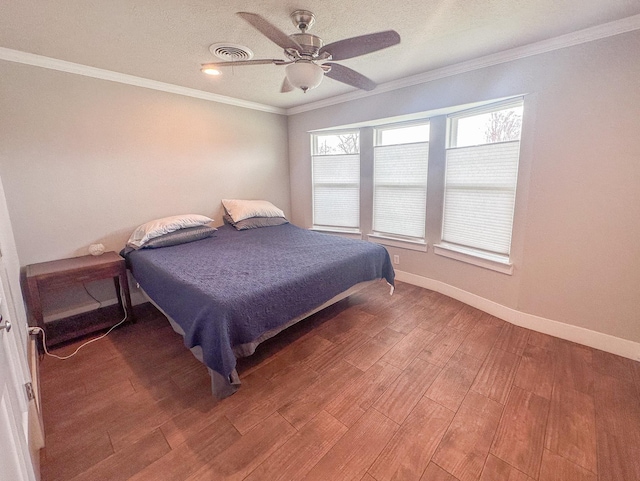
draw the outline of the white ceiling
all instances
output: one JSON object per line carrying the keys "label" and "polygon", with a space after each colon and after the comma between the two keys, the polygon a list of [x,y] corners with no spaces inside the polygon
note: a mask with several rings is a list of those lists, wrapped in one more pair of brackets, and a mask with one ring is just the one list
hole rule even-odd
{"label": "white ceiling", "polygon": [[357,90],[328,78],[316,89],[304,94],[300,91],[283,94],[279,92],[284,74],[283,67],[272,65],[251,66],[226,70],[222,76],[212,77],[200,73],[200,64],[218,60],[208,50],[210,43],[227,42],[248,46],[258,58],[284,58],[280,49],[234,14],[239,11],[258,13],[285,32],[297,32],[288,15],[296,9],[308,9],[316,14],[316,24],[311,31],[329,43],[348,37],[390,29],[396,30],[401,36],[401,44],[379,52],[341,62],[380,83],[388,82],[570,33],[578,30],[640,14],[640,2],[636,0],[384,0],[230,0],[226,2],[215,0],[3,0],[0,6],[0,47],[26,52],[280,108],[291,108]]}

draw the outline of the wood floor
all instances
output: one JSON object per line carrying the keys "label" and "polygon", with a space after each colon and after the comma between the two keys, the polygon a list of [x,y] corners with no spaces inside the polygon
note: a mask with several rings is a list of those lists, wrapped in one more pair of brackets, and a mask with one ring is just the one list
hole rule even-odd
{"label": "wood floor", "polygon": [[[119,329],[66,362],[48,358],[41,363],[46,446],[41,455],[43,481],[119,480],[186,481],[214,480],[499,481],[640,481],[640,363],[517,327],[437,293],[400,283],[392,297],[382,281],[297,325],[259,347],[255,355],[240,361],[239,370],[243,384],[236,394],[220,402],[211,397],[208,375],[159,313],[149,305],[138,308],[138,322]],[[55,351],[61,355],[75,349],[75,343]]]}

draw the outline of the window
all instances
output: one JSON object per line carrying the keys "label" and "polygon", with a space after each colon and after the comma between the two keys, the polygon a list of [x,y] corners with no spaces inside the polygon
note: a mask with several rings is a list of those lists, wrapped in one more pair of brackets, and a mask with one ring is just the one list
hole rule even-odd
{"label": "window", "polygon": [[446,153],[446,175],[444,189],[444,203],[442,237],[443,243],[461,247],[463,252],[472,252],[476,255],[486,254],[487,258],[507,263],[509,259],[519,157],[523,104],[521,100],[476,109],[448,116],[448,147]]}
{"label": "window", "polygon": [[359,230],[360,194],[360,158],[359,131],[346,131],[337,133],[333,132],[329,134],[316,134],[312,136],[313,211],[313,224],[317,227],[328,227],[352,230]]}
{"label": "window", "polygon": [[427,174],[429,142],[429,122],[379,127],[375,129],[374,163],[373,228],[374,234],[424,241],[425,233]]}

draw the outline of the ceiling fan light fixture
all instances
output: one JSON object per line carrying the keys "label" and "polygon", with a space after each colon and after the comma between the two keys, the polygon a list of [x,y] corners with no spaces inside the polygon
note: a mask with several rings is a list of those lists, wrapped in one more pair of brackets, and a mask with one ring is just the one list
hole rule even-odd
{"label": "ceiling fan light fixture", "polygon": [[308,60],[300,60],[287,66],[285,70],[286,76],[291,85],[296,88],[300,88],[304,92],[310,89],[316,88],[321,82],[324,75],[324,72],[322,68],[313,62]]}

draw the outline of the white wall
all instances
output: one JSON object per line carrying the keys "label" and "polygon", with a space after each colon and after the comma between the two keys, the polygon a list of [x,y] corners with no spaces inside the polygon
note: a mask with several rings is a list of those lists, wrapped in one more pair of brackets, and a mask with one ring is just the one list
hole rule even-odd
{"label": "white wall", "polygon": [[283,116],[39,68],[0,61],[0,176],[3,180],[21,265],[86,254],[89,244],[101,242],[110,250],[120,251],[135,226],[155,218],[183,213],[199,213],[214,217],[217,225],[222,223],[221,198],[266,198],[289,213],[289,179],[286,120]]}
{"label": "white wall", "polygon": [[[309,131],[522,94],[526,96],[520,170],[512,254],[516,272],[510,276],[435,255],[431,247],[427,253],[391,248],[390,252],[401,254],[401,270],[447,285],[520,312],[640,343],[640,156],[640,61],[640,32],[636,31],[382,94],[295,115],[289,117],[289,150],[293,222],[306,227],[312,224]],[[429,197],[427,220],[429,242],[436,241],[440,230],[433,212],[442,193],[431,191]],[[442,166],[432,165],[430,160],[430,174]]]}

